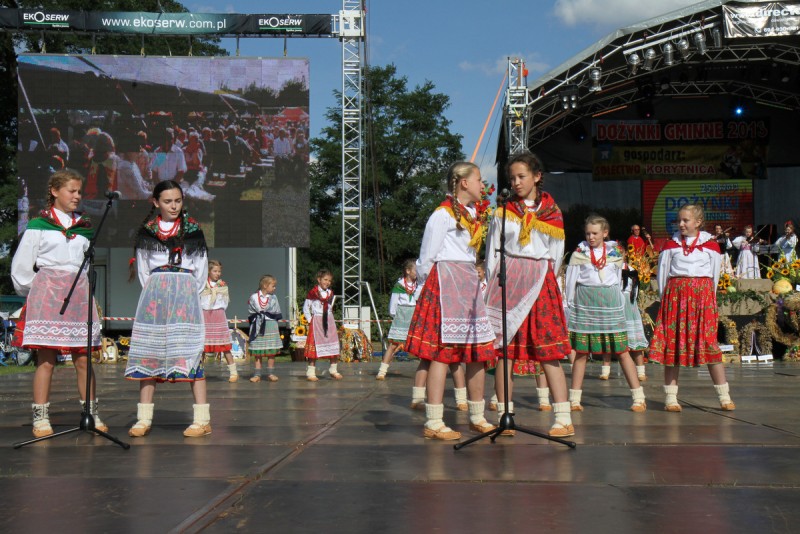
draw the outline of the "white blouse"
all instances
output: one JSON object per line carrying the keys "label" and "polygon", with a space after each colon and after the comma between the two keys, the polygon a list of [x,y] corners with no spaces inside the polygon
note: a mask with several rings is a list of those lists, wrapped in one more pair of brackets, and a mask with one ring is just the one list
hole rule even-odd
{"label": "white blouse", "polygon": [[[140,283],[144,287],[153,270],[159,267],[167,266],[169,263],[169,250],[163,250],[153,251],[139,248],[136,252],[136,261],[138,276]],[[178,267],[185,269],[191,272],[196,281],[197,289],[198,293],[203,290],[208,276],[208,269],[207,254],[205,253],[189,255],[182,254],[181,263]],[[162,231],[169,231],[175,223],[175,221],[169,223],[165,222],[160,222]]]}
{"label": "white blouse", "polygon": [[[17,250],[12,261],[11,270],[11,276],[15,290],[20,296],[28,296],[35,274],[34,267],[59,269],[73,274],[77,272],[83,261],[85,252],[89,246],[89,240],[78,234],[72,239],[68,239],[60,232],[53,230],[41,230],[29,229],[24,232]],[[72,217],[77,214],[68,214],[54,208],[54,211],[60,222],[66,228],[72,227]],[[75,221],[80,221],[80,216]]]}
{"label": "white blouse", "polygon": [[[659,293],[663,295],[668,279],[672,277],[703,277],[712,278],[715,289],[719,279],[721,257],[720,253],[704,248],[697,248],[685,256],[682,246],[673,248],[665,249],[660,253],[658,271]],[[714,239],[712,235],[704,231],[699,234],[698,246]],[[678,232],[673,235],[672,239],[675,243],[682,244],[682,235]],[[695,238],[688,238],[689,245],[693,242]]]}
{"label": "white blouse", "polygon": [[[621,286],[622,268],[622,257],[611,258],[610,255],[615,251],[616,241],[609,241],[600,246],[593,249],[595,257],[599,259],[603,256],[603,248],[606,252],[606,265],[599,270],[589,262],[578,264],[571,264],[567,266],[565,288],[565,298],[568,303],[573,304],[577,285],[596,287],[606,287]],[[580,252],[590,257],[590,249],[589,244],[585,241],[580,243],[576,252]]]}
{"label": "white blouse", "polygon": [[[323,312],[323,303],[319,300],[313,299],[315,300],[305,299],[303,307],[303,312],[309,324],[314,316],[322,316]],[[330,294],[333,290],[332,289],[324,290],[318,287],[318,290],[321,297],[327,299]],[[335,297],[330,304],[328,309],[332,314],[332,309],[335,302]]]}
{"label": "white blouse", "polygon": [[[398,306],[403,305],[416,305],[416,300],[413,293],[411,296],[407,293],[393,293],[391,295],[389,305],[389,314],[393,317],[396,315]],[[401,276],[396,283],[397,284],[403,285],[405,278]]]}
{"label": "white blouse", "polygon": [[[273,294],[268,294],[264,295],[259,291],[252,294],[248,301],[248,312],[251,314],[258,313],[264,311],[277,314],[281,312],[278,297]],[[266,300],[264,307],[260,303]],[[261,301],[259,301],[259,296],[261,296]]]}
{"label": "white blouse", "polygon": [[[461,230],[457,229],[455,220],[446,209],[436,209],[427,222],[422,241],[419,258],[416,263],[418,288],[417,295],[419,294],[434,264],[441,261],[468,262],[475,264],[476,260],[476,251],[469,244],[471,237],[469,231],[465,228]],[[465,207],[473,217],[477,214],[472,206]]]}
{"label": "white blouse", "polygon": [[[216,297],[212,303],[212,292],[205,292],[208,286],[204,286],[201,291],[205,291],[200,296],[201,308],[205,310],[226,309],[229,303],[229,295],[227,291],[214,293],[215,297]],[[207,283],[210,288],[217,287],[219,282],[213,282],[208,279]]]}
{"label": "white blouse", "polygon": [[[537,259],[544,259],[553,261],[553,270],[556,274],[560,269],[564,253],[564,241],[540,232],[535,229],[531,231],[529,243],[522,247],[519,242],[519,236],[522,227],[521,223],[506,219],[506,236],[505,247],[507,256]],[[502,227],[502,218],[494,217],[491,222],[486,243],[486,274],[487,280],[497,267],[500,260],[499,250]],[[525,204],[529,207],[534,207],[534,201],[526,200]]]}

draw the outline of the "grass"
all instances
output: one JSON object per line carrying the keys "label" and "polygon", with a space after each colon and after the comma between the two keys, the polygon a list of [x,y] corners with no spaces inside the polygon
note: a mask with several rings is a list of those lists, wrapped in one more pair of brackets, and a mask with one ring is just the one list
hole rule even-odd
{"label": "grass", "polygon": [[35,371],[35,366],[31,365],[22,366],[18,366],[13,364],[9,364],[8,366],[0,366],[0,376],[7,375],[22,373],[31,373]]}

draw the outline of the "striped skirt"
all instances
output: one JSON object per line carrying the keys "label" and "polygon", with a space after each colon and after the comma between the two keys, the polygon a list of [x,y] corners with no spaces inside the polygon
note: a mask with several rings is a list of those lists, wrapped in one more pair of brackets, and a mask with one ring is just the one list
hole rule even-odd
{"label": "striped skirt", "polygon": [[231,335],[228,327],[228,323],[224,309],[218,309],[208,310],[202,309],[205,329],[205,341],[204,352],[208,353],[229,352],[232,346],[231,339]]}
{"label": "striped skirt", "polygon": [[312,360],[338,357],[340,353],[340,347],[337,328],[333,314],[329,311],[327,334],[325,332],[321,315],[314,315],[310,323],[305,350],[305,357]]}
{"label": "striped skirt", "polygon": [[712,278],[676,277],[668,280],[661,302],[649,354],[650,361],[670,366],[695,367],[705,364],[721,363],[722,355],[718,343],[718,312],[714,285]]}
{"label": "striped skirt", "polygon": [[573,304],[570,309],[568,327],[571,344],[576,353],[585,354],[619,354],[628,351],[627,332],[623,301],[623,296],[618,286],[600,287],[577,285]]}
{"label": "striped skirt", "polygon": [[405,343],[415,308],[413,305],[399,305],[390,327],[387,337],[389,340],[399,344]]}
{"label": "striped skirt", "polygon": [[282,341],[280,337],[279,329],[277,321],[267,319],[264,323],[264,334],[256,337],[249,345],[249,351],[252,356],[271,356],[280,353],[283,347]]}
{"label": "striped skirt", "polygon": [[202,360],[205,336],[203,318],[195,280],[191,273],[181,272],[154,272],[147,281],[140,297],[133,326],[125,378],[133,380],[182,381],[192,381],[204,379]]}

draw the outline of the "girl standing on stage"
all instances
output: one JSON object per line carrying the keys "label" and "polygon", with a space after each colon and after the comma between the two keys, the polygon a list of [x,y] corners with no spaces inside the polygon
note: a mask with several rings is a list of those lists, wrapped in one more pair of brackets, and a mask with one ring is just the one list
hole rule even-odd
{"label": "girl standing on stage", "polygon": [[736,408],[730,397],[724,366],[720,365],[722,356],[717,340],[718,316],[716,293],[721,258],[719,248],[712,235],[700,230],[704,220],[703,208],[696,204],[686,204],[678,213],[679,231],[666,244],[659,257],[658,277],[661,302],[650,350],[649,360],[665,366],[664,388],[666,397],[664,410],[672,412],[681,412],[681,407],[677,400],[679,367],[696,367],[707,364],[722,410],[731,411]]}
{"label": "girl standing on stage", "polygon": [[199,295],[208,281],[207,245],[200,225],[183,210],[183,193],[179,183],[166,179],[155,186],[152,199],[153,206],[138,231],[134,248],[135,263],[131,263],[131,276],[137,274],[143,288],[137,308],[132,334],[125,377],[140,383],[140,399],[137,408],[137,421],[128,432],[131,437],[142,437],[149,433],[152,425],[156,382],[189,382],[194,397],[193,422],[184,432],[185,437],[200,437],[211,433],[210,414],[202,357],[204,345],[205,331]]}
{"label": "girl standing on stage", "polygon": [[750,224],[744,227],[744,235],[738,237],[733,240],[733,246],[740,250],[735,273],[738,278],[751,279],[760,279],[761,277],[758,255],[753,250],[753,246],[759,244],[760,240],[756,240],[753,235],[753,228]]}
{"label": "girl standing on stage", "polygon": [[784,223],[785,235],[779,238],[775,243],[781,251],[781,254],[787,263],[793,262],[796,258],[795,248],[797,244],[798,239],[794,232],[794,226],[791,220],[789,220]]}
{"label": "girl standing on stage", "polygon": [[[505,399],[503,379],[508,381],[509,401],[513,394],[513,379],[509,368],[505,370],[501,351],[502,345],[501,288],[499,284],[499,248],[503,221],[505,217],[506,251],[507,344],[509,360],[532,360],[540,363],[553,394],[555,421],[549,432],[550,436],[565,437],[575,435],[567,395],[566,381],[559,360],[568,355],[570,350],[560,291],[554,273],[559,271],[564,249],[564,230],[562,214],[551,195],[543,191],[543,166],[539,158],[532,153],[526,152],[513,157],[507,165],[507,172],[514,195],[499,208],[492,220],[486,249],[489,284],[487,303],[489,316],[496,333],[494,344],[498,361],[495,381],[498,400],[498,416],[502,417]],[[509,402],[509,407],[513,413],[513,403]]]}
{"label": "girl standing on stage", "polygon": [[432,214],[426,225],[417,266],[418,279],[423,285],[413,316],[406,346],[408,352],[430,363],[427,378],[426,421],[423,434],[427,439],[454,440],[461,438],[460,433],[447,427],[443,420],[443,398],[448,365],[466,363],[466,371],[470,420],[470,428],[481,433],[494,429],[484,418],[484,362],[494,359],[492,344],[494,336],[486,314],[475,265],[477,252],[483,240],[483,225],[474,205],[481,200],[483,189],[479,168],[472,163],[458,162],[451,166],[447,174],[448,196]]}
{"label": "girl standing on stage", "polygon": [[565,295],[570,310],[568,328],[571,345],[576,354],[573,366],[572,387],[568,393],[572,411],[584,411],[581,404],[582,386],[588,355],[618,355],[621,367],[630,387],[633,400],[631,411],[643,413],[646,409],[645,395],[638,378],[635,364],[630,355],[621,282],[623,258],[623,252],[614,241],[605,242],[609,232],[609,225],[606,219],[597,215],[590,215],[585,222],[585,239],[571,255],[567,273]]}
{"label": "girl standing on stage", "polygon": [[389,341],[389,345],[383,357],[376,379],[381,381],[385,379],[389,366],[393,359],[396,351],[401,350],[408,334],[408,330],[416,301],[415,297],[417,285],[416,260],[410,259],[403,263],[403,277],[399,278],[392,289],[389,304],[389,313],[393,319],[387,337]]}
{"label": "girl standing on stage", "polygon": [[231,337],[225,312],[229,302],[229,293],[227,284],[221,279],[222,271],[222,263],[216,260],[208,260],[209,269],[208,276],[205,286],[200,294],[200,299],[205,328],[205,342],[204,353],[223,353],[230,373],[229,382],[233,383],[238,381],[238,370],[231,353]]}
{"label": "girl standing on stage", "polygon": [[275,356],[282,350],[283,346],[279,331],[278,320],[283,319],[278,299],[275,295],[277,281],[274,276],[268,274],[261,277],[259,284],[259,290],[251,296],[248,302],[249,321],[250,325],[249,338],[249,352],[255,359],[255,372],[250,381],[255,383],[261,381],[263,357],[267,356],[267,380],[271,382],[278,382],[278,377],[274,374]]}
{"label": "girl standing on stage", "polygon": [[303,306],[303,312],[309,324],[309,329],[305,351],[305,356],[308,361],[306,377],[308,381],[314,382],[318,381],[315,364],[317,359],[330,359],[329,375],[336,380],[340,380],[344,377],[337,371],[340,349],[337,329],[332,309],[334,296],[331,286],[333,282],[333,275],[328,269],[322,269],[317,274],[317,285],[309,291]]}
{"label": "girl standing on stage", "polygon": [[[16,292],[28,299],[17,328],[22,335],[18,342],[23,348],[36,350],[36,369],[33,381],[33,435],[38,438],[54,434],[49,419],[49,398],[52,376],[60,352],[70,352],[77,375],[78,390],[82,407],[85,403],[87,359],[87,307],[92,306],[93,322],[91,341],[93,349],[101,346],[100,323],[95,302],[88,303],[88,276],[81,274],[64,315],[58,313],[82,263],[93,232],[89,219],[76,211],[81,199],[82,176],[71,170],[59,170],[50,177],[47,187],[49,195],[46,209],[29,221],[12,261],[11,276]],[[90,412],[93,416],[96,429],[107,432],[108,428],[101,420],[97,412],[97,401],[95,395],[95,376],[91,375]]]}

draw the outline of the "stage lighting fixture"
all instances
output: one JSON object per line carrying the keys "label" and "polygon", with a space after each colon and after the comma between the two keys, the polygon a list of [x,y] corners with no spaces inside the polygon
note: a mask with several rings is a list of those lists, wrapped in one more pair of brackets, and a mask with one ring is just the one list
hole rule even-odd
{"label": "stage lighting fixture", "polygon": [[694,40],[698,51],[701,55],[705,55],[707,52],[706,38],[702,32],[699,32],[694,35]]}
{"label": "stage lighting fixture", "polygon": [[657,55],[655,50],[652,48],[648,48],[644,53],[644,59],[642,67],[645,70],[652,70],[655,60]]}
{"label": "stage lighting fixture", "polygon": [[577,94],[572,94],[570,97],[570,106],[572,110],[576,110],[578,105],[577,100]]}
{"label": "stage lighting fixture", "polygon": [[601,79],[602,73],[601,69],[598,67],[591,70],[589,74],[590,83],[589,92],[598,92],[602,90],[601,83]]}
{"label": "stage lighting fixture", "polygon": [[676,46],[683,59],[685,60],[688,58],[690,45],[687,39],[681,38],[676,44]]}
{"label": "stage lighting fixture", "polygon": [[722,48],[722,35],[720,30],[718,27],[714,27],[711,32],[712,40],[714,48]]}
{"label": "stage lighting fixture", "polygon": [[564,110],[568,110],[570,106],[569,105],[569,95],[565,94],[562,94],[561,97],[562,107]]}
{"label": "stage lighting fixture", "polygon": [[738,118],[746,114],[747,108],[744,101],[740,99],[734,99],[731,103],[731,114]]}
{"label": "stage lighting fixture", "polygon": [[578,105],[578,87],[573,85],[565,87],[559,94],[559,99],[560,99],[563,110],[568,111],[577,109]]}
{"label": "stage lighting fixture", "polygon": [[671,66],[675,63],[674,52],[674,46],[669,42],[664,44],[662,48],[663,56],[663,61],[666,66]]}
{"label": "stage lighting fixture", "polygon": [[627,60],[629,67],[630,71],[630,75],[634,75],[636,74],[641,63],[641,58],[635,53],[633,53],[628,56]]}

